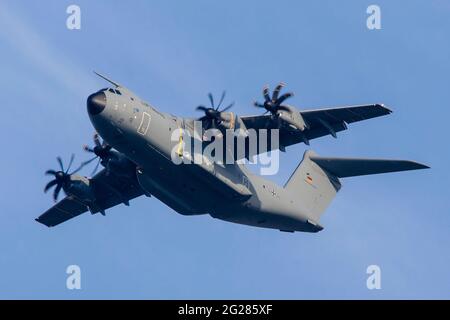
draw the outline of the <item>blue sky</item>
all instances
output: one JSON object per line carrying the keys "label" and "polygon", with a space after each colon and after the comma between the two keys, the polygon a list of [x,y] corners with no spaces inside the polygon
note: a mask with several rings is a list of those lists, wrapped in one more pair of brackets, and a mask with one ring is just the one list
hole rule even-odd
{"label": "blue sky", "polygon": [[[446,1],[376,1],[382,12],[382,30],[371,31],[366,28],[366,9],[373,1],[221,1],[54,1],[1,1],[0,6],[0,92],[3,114],[0,120],[0,139],[3,152],[0,161],[2,172],[0,223],[0,298],[118,298],[159,299],[236,298],[299,299],[322,298],[450,298],[450,233],[448,120],[450,116],[448,78],[450,71],[450,4]],[[85,109],[86,95],[107,85],[92,74],[92,69],[102,72],[128,87],[160,109],[183,116],[196,116],[194,107],[206,101],[207,91],[219,93],[225,88],[240,114],[253,114],[252,99],[260,99],[262,85],[283,81],[297,94],[291,103],[303,109],[377,102],[383,102],[395,111],[392,115],[352,125],[335,140],[329,137],[313,141],[310,147],[322,155],[413,159],[431,165],[429,170],[345,179],[341,191],[322,219],[325,229],[317,234],[290,234],[226,223],[207,216],[185,217],[177,214],[154,198],[133,200],[130,208],[119,206],[108,211],[106,217],[86,214],[54,229],[47,229],[33,220],[53,203],[42,191],[46,181],[45,170],[55,167],[57,154],[67,159],[73,151],[79,160],[87,158],[80,146],[91,141],[93,130]],[[273,179],[283,184],[301,159],[306,146],[298,144],[281,155],[281,170]],[[72,32],[65,27],[66,9],[73,2],[82,9],[82,30]],[[67,291],[65,268],[71,264],[80,265],[82,273],[82,290]],[[380,265],[382,273],[382,290],[366,289],[366,267],[372,264]]]}

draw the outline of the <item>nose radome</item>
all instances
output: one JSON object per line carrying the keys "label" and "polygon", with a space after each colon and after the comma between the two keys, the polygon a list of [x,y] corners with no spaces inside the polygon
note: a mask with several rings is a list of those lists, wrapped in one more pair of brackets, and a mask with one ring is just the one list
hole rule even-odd
{"label": "nose radome", "polygon": [[89,96],[87,100],[87,109],[90,115],[97,115],[99,114],[105,109],[106,105],[106,96],[104,92],[98,92]]}

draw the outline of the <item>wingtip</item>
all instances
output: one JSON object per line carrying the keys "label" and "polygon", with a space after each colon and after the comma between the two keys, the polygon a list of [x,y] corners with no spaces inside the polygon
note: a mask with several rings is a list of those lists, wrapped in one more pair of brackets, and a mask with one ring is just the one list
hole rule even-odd
{"label": "wingtip", "polygon": [[35,218],[34,220],[39,223],[49,228],[53,227],[51,226],[53,225],[49,225],[40,220],[40,218]]}
{"label": "wingtip", "polygon": [[415,161],[411,161],[409,160],[410,161],[406,161],[410,163],[411,167],[410,171],[411,170],[415,170],[430,169],[431,167],[429,166]]}
{"label": "wingtip", "polygon": [[418,167],[418,169],[431,169],[431,167],[427,165],[421,163],[417,163]]}
{"label": "wingtip", "polygon": [[393,110],[388,107],[383,103],[379,103],[375,105],[379,107],[380,107],[386,110],[387,113],[389,114],[393,113]]}

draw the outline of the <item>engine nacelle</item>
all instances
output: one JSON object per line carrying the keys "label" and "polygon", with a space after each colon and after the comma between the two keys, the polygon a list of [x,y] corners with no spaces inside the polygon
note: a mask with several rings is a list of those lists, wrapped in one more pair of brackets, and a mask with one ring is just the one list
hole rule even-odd
{"label": "engine nacelle", "polygon": [[[89,211],[93,214],[100,212],[103,215],[105,215],[105,210],[98,206],[93,184],[92,183],[92,180],[86,177],[82,176],[75,175],[71,175],[70,181],[64,189],[65,193],[76,198],[82,203],[88,207]],[[127,200],[124,204],[129,205]]]}
{"label": "engine nacelle", "polygon": [[230,112],[223,112],[220,114],[220,118],[221,120],[219,126],[224,129],[235,129],[236,121],[236,116],[234,113]]}
{"label": "engine nacelle", "polygon": [[235,135],[241,137],[246,137],[247,135],[247,130],[245,125],[239,116],[231,112],[222,112],[221,115],[221,121],[219,125],[220,128],[226,130],[233,130],[235,131]]}
{"label": "engine nacelle", "polygon": [[87,177],[75,175],[71,175],[69,184],[63,188],[67,195],[72,195],[78,199],[83,203],[88,204],[95,201],[95,196],[93,188],[91,182]]}
{"label": "engine nacelle", "polygon": [[119,177],[125,177],[123,178],[132,177],[135,175],[136,165],[130,160],[123,154],[113,150],[113,156],[109,158],[106,162],[102,163],[105,168],[106,168],[107,174],[111,173]]}
{"label": "engine nacelle", "polygon": [[286,107],[291,111],[280,110],[278,113],[278,120],[280,123],[280,127],[282,127],[288,130],[294,130],[294,131],[298,130],[303,131],[308,128],[308,126],[305,121],[301,115],[300,111],[294,107],[288,106]]}

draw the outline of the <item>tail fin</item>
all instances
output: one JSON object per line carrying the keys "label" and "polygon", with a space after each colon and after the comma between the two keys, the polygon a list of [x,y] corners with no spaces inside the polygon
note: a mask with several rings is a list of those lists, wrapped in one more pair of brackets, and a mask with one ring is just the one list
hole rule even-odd
{"label": "tail fin", "polygon": [[429,167],[412,161],[402,160],[362,159],[348,158],[335,158],[321,157],[317,155],[312,151],[306,151],[301,162],[285,185],[285,190],[291,190],[296,193],[301,200],[314,222],[318,222],[320,217],[334,198],[341,187],[340,178],[356,176],[409,170],[424,169]]}

